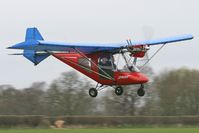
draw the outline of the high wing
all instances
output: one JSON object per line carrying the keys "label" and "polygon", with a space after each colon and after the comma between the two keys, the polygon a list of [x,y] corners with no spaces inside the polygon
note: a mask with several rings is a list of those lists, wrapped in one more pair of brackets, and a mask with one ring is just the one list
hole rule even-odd
{"label": "high wing", "polygon": [[[14,45],[10,47],[7,48],[12,49],[21,49],[25,50],[44,51],[69,51],[71,52],[75,50],[73,49],[77,49],[80,51],[84,53],[90,53],[102,51],[114,52],[127,47],[127,42],[121,43],[77,43],[58,42],[44,41],[43,38],[37,29],[38,28],[28,28],[26,32],[26,37],[25,41]],[[154,45],[165,44],[175,42],[183,41],[193,39],[193,36],[191,35],[181,35],[183,36],[179,36],[173,37],[160,39],[154,40],[150,40],[134,42],[131,43],[132,46],[143,45]]]}
{"label": "high wing", "polygon": [[[28,59],[36,65],[46,58],[50,55],[49,52],[63,51],[68,52],[77,52],[78,49],[78,51],[87,54],[85,53],[105,52],[109,52],[116,53],[123,49],[128,49],[129,45],[125,42],[121,43],[77,43],[59,42],[57,42],[45,41],[40,33],[37,28],[27,28],[26,32],[25,41],[14,45],[10,47],[7,48],[12,49],[19,49],[24,50],[23,54],[22,55]],[[184,36],[179,36],[154,40],[139,41],[137,42],[131,42],[130,46],[133,47],[133,46],[146,45],[154,45],[165,44],[175,42],[183,41],[193,39],[193,35],[182,35]],[[14,54],[17,55],[21,55],[19,54]]]}
{"label": "high wing", "polygon": [[[38,41],[40,45],[44,46],[46,47],[39,47],[43,50],[47,49],[51,51],[55,50],[56,51],[68,51],[66,50],[73,51],[75,47],[76,48],[80,50],[82,52],[89,53],[103,51],[107,51],[112,52],[117,51],[123,48],[126,48],[127,44],[126,42],[124,43],[66,43],[58,42],[42,41]],[[168,38],[164,38],[155,40],[149,40],[137,42],[132,42],[132,44],[130,44],[134,46],[141,45],[157,45],[170,43],[182,41],[193,39],[193,36],[191,35],[180,35],[182,36],[177,36]]]}

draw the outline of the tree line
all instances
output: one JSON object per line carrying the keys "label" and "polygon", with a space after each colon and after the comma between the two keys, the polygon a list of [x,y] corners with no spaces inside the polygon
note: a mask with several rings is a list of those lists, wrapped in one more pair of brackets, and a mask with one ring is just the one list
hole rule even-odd
{"label": "tree line", "polygon": [[148,67],[145,71],[151,78],[151,82],[147,84],[145,88],[147,94],[143,97],[139,97],[136,93],[136,89],[140,86],[126,86],[124,89],[124,94],[121,96],[115,96],[113,88],[108,88],[102,92],[98,93],[101,94],[96,98],[91,98],[88,94],[88,89],[93,86],[90,82],[81,78],[76,72],[72,71],[63,73],[49,85],[44,82],[38,82],[34,83],[27,88],[16,88],[10,85],[0,85],[0,115],[42,115],[51,116],[74,115],[88,115],[119,116],[136,116],[140,115],[159,116],[167,116],[190,115],[199,115],[199,70],[194,70],[183,68],[174,70],[166,71],[157,75],[154,75],[151,68]]}

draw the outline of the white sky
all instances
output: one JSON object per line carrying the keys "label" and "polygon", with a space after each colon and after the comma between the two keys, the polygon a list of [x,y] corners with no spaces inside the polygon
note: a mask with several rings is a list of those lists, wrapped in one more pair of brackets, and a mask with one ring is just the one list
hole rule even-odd
{"label": "white sky", "polygon": [[[197,0],[120,0],[33,0],[16,0],[0,0],[0,58],[1,62],[0,71],[0,84],[11,84],[17,87],[26,87],[35,81],[46,81],[48,82],[58,77],[60,73],[72,69],[61,62],[51,57],[47,59],[35,67],[31,62],[20,56],[10,56],[6,54],[20,52],[16,50],[10,50],[4,49],[7,47],[24,40],[25,31],[27,27],[38,27],[45,40],[58,41],[81,42],[99,42],[97,43],[111,42],[115,43],[120,42],[124,42],[126,38],[131,38],[133,40],[145,40],[143,28],[147,27],[151,28],[154,33],[152,37],[153,39],[183,34],[192,34],[196,37],[194,40],[172,44],[168,44],[150,63],[156,73],[162,71],[166,68],[170,69],[182,67],[194,68],[199,69],[199,62],[197,58],[199,57],[199,42],[198,38],[199,34],[198,23],[199,25],[199,19],[198,15],[199,11],[198,7],[199,3]],[[150,54],[152,54],[156,48],[151,48]]]}

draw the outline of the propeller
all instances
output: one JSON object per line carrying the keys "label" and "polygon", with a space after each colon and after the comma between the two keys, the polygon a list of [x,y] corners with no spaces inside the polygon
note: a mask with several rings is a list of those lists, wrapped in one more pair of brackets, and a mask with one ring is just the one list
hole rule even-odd
{"label": "propeller", "polygon": [[[142,30],[143,32],[144,40],[151,40],[154,35],[154,28],[151,27],[151,26],[145,25],[147,26],[143,26]],[[149,62],[149,55],[148,51],[147,50],[144,57],[142,57],[144,58],[138,61],[143,61],[144,63],[142,64],[145,64],[148,60]],[[149,46],[147,46],[148,48],[149,50]]]}
{"label": "propeller", "polygon": [[[143,58],[144,62],[145,61],[143,65],[141,66],[140,70],[142,71],[145,67],[156,54],[164,47],[166,43],[164,43],[160,48],[156,50],[156,51],[153,55],[149,57],[148,53],[146,50],[145,56]],[[154,29],[150,26],[144,26],[143,29],[144,36],[146,40],[151,40],[154,33]],[[149,46],[148,47],[149,49]]]}
{"label": "propeller", "polygon": [[[141,47],[137,46],[139,47],[134,46],[136,47],[132,46],[132,44],[131,39],[128,39],[126,40],[127,44],[127,48],[128,52],[132,53],[130,54],[135,54],[140,51],[141,53],[141,51],[145,52],[144,57],[141,58],[143,59],[138,60],[138,57],[134,57],[134,59],[132,63],[133,63],[135,66],[138,61],[140,62],[144,62],[140,64],[141,67],[143,63],[144,65],[148,60],[149,62],[149,53],[148,55],[149,46],[139,46]],[[152,36],[153,36],[154,32],[153,28],[150,26],[145,26],[142,28],[144,39],[145,40],[151,40]]]}

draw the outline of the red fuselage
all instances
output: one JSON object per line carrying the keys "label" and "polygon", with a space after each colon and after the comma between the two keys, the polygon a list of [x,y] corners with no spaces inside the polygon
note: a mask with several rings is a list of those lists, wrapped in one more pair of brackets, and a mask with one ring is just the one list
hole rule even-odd
{"label": "red fuselage", "polygon": [[[148,82],[148,78],[142,73],[138,72],[125,72],[114,70],[112,72],[112,79],[104,78],[99,75],[99,68],[98,64],[99,60],[99,57],[101,53],[90,54],[86,54],[86,59],[85,56],[78,53],[56,53],[52,55],[66,64],[72,67],[78,71],[89,77],[99,83],[105,85],[121,85],[138,84],[142,84]],[[88,59],[90,61],[90,65],[89,62],[87,63]]]}

